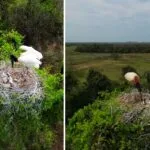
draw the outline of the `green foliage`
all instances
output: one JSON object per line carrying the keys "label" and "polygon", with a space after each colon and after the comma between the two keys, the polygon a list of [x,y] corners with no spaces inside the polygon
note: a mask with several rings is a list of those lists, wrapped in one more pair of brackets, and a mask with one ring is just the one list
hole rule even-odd
{"label": "green foliage", "polygon": [[52,124],[54,124],[58,121],[62,121],[63,119],[63,91],[62,86],[63,78],[61,74],[54,74],[56,75],[47,74],[49,73],[45,70],[38,70],[38,72],[43,82],[43,85],[45,93],[45,97],[42,104],[43,113],[42,113],[44,118],[47,121]]}
{"label": "green foliage", "polygon": [[51,149],[55,140],[56,136],[55,134],[54,127],[58,122],[62,124],[63,116],[63,100],[62,79],[62,75],[58,74],[53,75],[49,74],[48,74],[46,70],[37,70],[42,81],[43,91],[44,96],[39,98],[40,99],[35,99],[33,95],[33,97],[22,98],[18,98],[17,94],[12,95],[12,97],[9,104],[4,104],[4,99],[0,98],[0,103],[1,101],[0,108],[1,115],[0,120],[0,149],[14,149],[19,150],[23,149],[44,150]]}
{"label": "green foliage", "polygon": [[95,92],[91,95],[97,95],[98,91],[103,91],[111,89],[111,81],[107,78],[108,77],[99,72],[93,69],[89,69],[89,72],[87,76],[87,85],[90,92],[93,88],[95,90],[92,92]]}
{"label": "green foliage", "polygon": [[78,81],[75,75],[76,74],[72,74],[74,73],[70,70],[66,72],[66,78],[65,76],[66,80],[66,92],[68,92],[68,94],[72,91],[75,86],[77,86]]}
{"label": "green foliage", "polygon": [[[59,0],[2,0],[0,3],[0,60],[8,60],[10,55],[11,54],[19,56],[20,52],[18,48],[22,43],[23,38],[24,40],[24,44],[34,46],[38,50],[42,52],[44,56],[43,65],[48,64],[48,68],[53,62],[55,72],[58,72],[59,66],[62,59],[62,54],[60,51],[62,42],[63,30],[63,1]],[[1,115],[0,120],[0,149],[12,149],[19,150],[23,149],[42,150],[52,149],[52,146],[56,138],[54,126],[58,124],[62,124],[63,116],[63,93],[62,84],[63,80],[62,75],[58,74],[49,74],[44,70],[40,70],[39,74],[42,80],[43,89],[44,93],[44,97],[41,97],[41,100],[36,102],[35,104],[31,103],[34,98],[28,99],[21,99],[17,100],[17,95],[14,95],[11,100],[12,103],[5,106],[1,103],[0,108]],[[46,52],[48,48],[48,54],[53,50],[52,55],[52,60]],[[3,104],[3,99],[0,100]],[[58,68],[55,67],[57,63]],[[20,32],[23,36],[19,35]],[[54,43],[54,46],[51,44]]]}
{"label": "green foliage", "polygon": [[142,78],[142,88],[150,90],[150,71],[147,71],[143,73]]}
{"label": "green foliage", "polygon": [[148,83],[150,83],[150,71],[148,71],[144,73],[144,77],[145,76]]}
{"label": "green foliage", "polygon": [[129,150],[134,149],[138,149],[139,145],[138,140],[137,140],[140,135],[143,131],[142,126],[138,122],[130,124],[126,124],[122,121],[122,117],[123,113],[127,111],[127,108],[124,107],[120,105],[118,100],[116,98],[117,94],[118,96],[118,91],[114,91],[116,92],[106,94],[105,100],[103,101],[102,101],[98,99],[92,104],[87,106],[75,113],[71,120],[70,118],[69,124],[67,128],[67,141],[68,149],[71,150],[88,150],[93,149],[93,150],[97,149],[101,150],[114,149]]}
{"label": "green foliage", "polygon": [[63,19],[62,14],[62,10],[59,6],[60,2],[59,1],[55,2],[55,0],[50,0],[52,1],[46,0],[47,1],[35,0],[26,0],[26,3],[24,2],[17,4],[13,5],[9,10],[7,23],[9,26],[9,28],[14,28],[18,31],[23,35],[25,35],[25,42],[29,44],[30,45],[34,45],[35,47],[39,47],[41,43],[47,46],[47,43],[50,42],[57,41],[61,42],[62,40],[62,24]]}
{"label": "green foliage", "polygon": [[131,66],[126,66],[122,68],[122,76],[123,76],[128,72],[133,72],[137,73],[136,69]]}
{"label": "green foliage", "polygon": [[18,49],[22,42],[23,38],[23,36],[21,35],[16,31],[13,30],[9,32],[2,31],[0,34],[0,60],[7,60],[9,59],[11,54],[18,56],[20,53],[20,51]]}
{"label": "green foliage", "polygon": [[[132,106],[123,103],[119,101],[119,96],[123,94],[122,91],[125,93],[129,93],[134,87],[127,82],[124,78],[124,74],[129,71],[139,72],[140,75],[144,74],[141,78],[142,89],[146,88],[146,90],[149,89],[149,83],[150,79],[149,74],[149,68],[148,64],[149,60],[149,54],[136,54],[138,52],[143,52],[147,49],[148,51],[149,43],[144,44],[137,44],[137,49],[134,44],[129,45],[129,50],[128,48],[128,44],[120,43],[120,45],[106,43],[106,45],[96,43],[99,47],[93,46],[95,44],[86,43],[84,48],[84,44],[80,43],[74,44],[70,44],[67,50],[67,71],[74,70],[69,78],[68,86],[67,97],[66,95],[67,103],[67,108],[66,112],[67,116],[67,141],[66,145],[68,150],[127,150],[131,150],[133,149],[138,150],[149,149],[150,145],[150,138],[149,111],[149,107],[147,106],[133,104]],[[134,114],[144,107],[145,108],[140,115],[135,116],[135,120],[130,121],[133,123],[127,123],[126,119],[132,118],[129,114]],[[89,103],[89,95],[94,96],[93,91],[98,91],[99,95]],[[115,51],[119,52],[120,57],[116,60],[113,59],[111,53],[115,54]],[[109,78],[115,81],[110,81],[112,85],[107,87],[107,84],[105,84],[105,79],[110,79]],[[81,44],[83,47],[83,51],[75,51]],[[136,53],[132,54],[120,54],[126,52],[136,52]],[[89,70],[92,66],[94,69],[90,74]],[[87,85],[88,85],[89,89],[87,93]],[[141,49],[141,47],[144,47],[143,51]],[[115,91],[116,88],[120,90]],[[66,77],[66,83],[68,80]],[[71,87],[71,90],[68,89]],[[93,53],[98,52],[100,53]]]}
{"label": "green foliage", "polygon": [[93,69],[90,69],[88,73],[88,75],[85,82],[84,83],[80,83],[75,77],[73,73],[73,72],[69,71],[71,72],[67,73],[66,80],[66,85],[67,109],[67,119],[73,115],[78,109],[82,108],[87,105],[91,103],[96,99],[98,95],[100,95],[102,91],[109,90],[109,92],[112,88],[112,84],[111,82],[106,76],[99,72]]}
{"label": "green foliage", "polygon": [[[24,44],[30,46],[32,46],[43,54],[44,57],[42,65],[44,66],[49,65],[53,65],[52,68],[51,72],[55,73],[60,72],[61,62],[63,57],[62,56],[63,46],[62,48],[63,42],[63,1],[61,0],[5,0],[7,1],[2,0],[0,4],[0,30],[4,30],[9,31],[14,30],[18,32],[22,35],[24,36]],[[17,42],[19,41],[16,41],[12,43],[13,47],[10,45],[4,45],[5,50],[6,48],[12,51],[14,46],[17,50]]]}
{"label": "green foliage", "polygon": [[0,104],[1,108],[0,127],[0,149],[14,149],[18,150],[25,149],[50,149],[54,140],[55,136],[52,129],[46,124],[45,124],[41,121],[42,119],[40,114],[42,110],[41,111],[40,103],[36,102],[33,105],[32,101],[32,97],[28,99],[17,99],[17,95],[14,95],[11,100],[10,104]]}

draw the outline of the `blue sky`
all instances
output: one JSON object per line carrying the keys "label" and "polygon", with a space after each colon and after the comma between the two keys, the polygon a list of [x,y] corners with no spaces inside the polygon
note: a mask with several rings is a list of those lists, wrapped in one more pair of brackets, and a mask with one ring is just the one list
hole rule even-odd
{"label": "blue sky", "polygon": [[150,42],[150,0],[66,0],[66,38],[67,42],[126,42],[131,41],[146,42]]}

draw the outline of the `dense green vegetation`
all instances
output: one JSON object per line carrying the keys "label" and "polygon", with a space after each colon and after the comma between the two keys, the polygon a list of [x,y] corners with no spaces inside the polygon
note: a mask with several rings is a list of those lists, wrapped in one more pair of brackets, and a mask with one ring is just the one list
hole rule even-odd
{"label": "dense green vegetation", "polygon": [[[24,44],[31,46],[32,46],[36,49],[42,52],[45,58],[42,63],[46,66],[51,65],[51,72],[58,72],[62,66],[62,57],[63,45],[62,47],[63,39],[63,1],[61,0],[50,0],[52,1],[46,0],[5,0],[7,1],[2,1],[0,5],[0,30],[7,31],[11,31],[12,29],[20,33],[24,38]],[[14,44],[17,41],[13,41]]]}
{"label": "dense green vegetation", "polygon": [[1,31],[0,40],[0,60],[5,60],[9,61],[10,55],[11,54],[16,55],[14,56],[19,56],[19,55],[21,51],[19,50],[19,46],[20,46],[23,40],[23,36],[21,35],[16,31],[13,31],[13,30],[9,32],[4,31],[6,32],[2,31],[4,32]]}
{"label": "dense green vegetation", "polygon": [[[148,113],[138,117],[134,121],[128,122],[124,122],[124,115],[142,108],[138,108],[134,105],[126,105],[122,103],[119,99],[120,95],[126,92],[130,92],[134,87],[129,85],[125,80],[123,76],[126,72],[131,71],[137,72],[141,78],[142,89],[146,91],[150,89],[149,82],[150,84],[149,75],[149,60],[150,54],[138,53],[140,54],[132,53],[128,54],[123,54],[117,53],[114,55],[111,53],[87,53],[77,52],[76,49],[79,46],[76,44],[70,44],[67,48],[67,61],[66,84],[66,109],[67,118],[66,116],[67,128],[67,145],[68,150],[98,150],[107,150],[111,149],[120,150],[129,150],[133,149],[142,150],[147,148],[150,146],[149,139],[149,122],[148,124],[149,117]],[[144,119],[144,115],[148,118]]]}
{"label": "dense green vegetation", "polygon": [[128,42],[130,43],[126,42],[128,43],[85,43],[87,44],[82,43],[80,44],[76,44],[76,48],[75,50],[79,52],[86,52],[95,53],[93,52],[100,53],[149,53],[150,51],[150,43],[136,43]]}
{"label": "dense green vegetation", "polygon": [[17,56],[19,56],[21,51],[19,50],[19,46],[23,44],[30,46],[32,46],[39,51],[44,55],[42,69],[36,71],[41,81],[43,89],[43,97],[41,97],[37,101],[34,96],[26,99],[18,99],[17,94],[12,95],[11,99],[10,104],[4,104],[5,99],[0,98],[0,149],[7,149],[20,150],[24,149],[31,150],[41,150],[54,149],[58,146],[61,150],[63,146],[63,140],[61,134],[63,134],[63,75],[59,73],[62,66],[62,59],[63,27],[63,0],[51,0],[53,1],[45,0],[7,0],[0,2],[0,61],[10,62],[10,54]]}
{"label": "dense green vegetation", "polygon": [[18,99],[16,94],[13,96],[10,104],[3,104],[4,99],[1,99],[0,109],[1,113],[0,122],[0,149],[14,149],[18,150],[25,149],[51,149],[55,141],[55,137],[57,136],[55,133],[55,128],[56,124],[60,124],[63,120],[63,114],[62,116],[63,110],[63,100],[62,102],[63,96],[63,90],[60,83],[62,82],[62,75],[58,74],[54,75],[50,75],[45,71],[42,70],[38,72],[40,76],[43,80],[44,92],[44,97],[38,101],[34,100],[34,97],[31,97],[25,100],[26,99]]}
{"label": "dense green vegetation", "polygon": [[127,66],[131,66],[135,68],[139,74],[149,71],[150,53],[128,53],[124,54],[116,53],[117,57],[115,56],[111,53],[87,53],[77,52],[75,51],[76,47],[76,45],[71,45],[73,46],[66,47],[66,53],[67,63],[66,61],[67,66],[67,70],[72,70],[77,78],[81,80],[81,81],[85,81],[86,78],[88,73],[88,69],[91,68],[92,68],[102,73],[108,77],[110,79],[118,82],[122,80],[120,74],[121,71],[123,67]]}
{"label": "dense green vegetation", "polygon": [[125,123],[122,118],[122,115],[126,112],[128,112],[132,110],[132,108],[129,108],[122,105],[119,102],[116,98],[118,94],[118,91],[114,91],[113,93],[110,93],[104,96],[106,97],[102,100],[98,98],[93,104],[87,106],[75,113],[75,114],[69,122],[69,124],[67,130],[67,140],[68,150],[70,149],[75,150],[88,150],[90,149],[95,150],[99,149],[100,150],[116,149],[123,150],[128,150],[135,149],[140,150],[145,149],[145,148],[150,146],[149,140],[149,136],[145,136],[149,133],[149,128],[148,130],[144,130],[144,125],[143,125],[141,120],[138,120],[134,122],[130,123]]}

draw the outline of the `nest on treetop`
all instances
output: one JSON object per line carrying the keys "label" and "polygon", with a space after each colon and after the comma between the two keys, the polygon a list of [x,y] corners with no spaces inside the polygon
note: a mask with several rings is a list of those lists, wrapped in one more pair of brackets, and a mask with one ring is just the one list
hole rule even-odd
{"label": "nest on treetop", "polygon": [[[139,93],[137,90],[132,90],[131,92],[127,93],[123,93],[119,98],[121,102],[128,104],[138,104],[142,103],[140,94]],[[142,100],[145,100],[146,104],[150,104],[150,93],[148,92],[144,92],[140,93],[142,94]]]}
{"label": "nest on treetop", "polygon": [[42,95],[43,96],[42,92],[42,88],[39,76],[37,74],[33,69],[24,67],[24,66],[12,68],[10,65],[0,66],[0,96],[8,101],[8,100],[10,101],[12,95],[16,94],[21,98],[33,97],[36,99],[41,99]]}

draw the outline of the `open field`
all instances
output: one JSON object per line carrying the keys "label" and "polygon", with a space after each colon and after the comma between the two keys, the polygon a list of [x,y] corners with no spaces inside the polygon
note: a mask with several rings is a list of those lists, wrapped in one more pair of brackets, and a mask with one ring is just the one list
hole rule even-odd
{"label": "open field", "polygon": [[150,71],[150,53],[138,53],[122,54],[118,54],[117,58],[115,58],[112,54],[108,53],[83,53],[74,51],[75,47],[76,46],[68,46],[66,49],[66,57],[67,63],[66,61],[67,67],[68,70],[70,65],[72,69],[76,75],[79,79],[84,81],[88,71],[88,69],[93,68],[99,71],[107,76],[112,80],[119,81],[117,80],[121,80],[121,69],[126,66],[129,65],[133,67],[137,70],[140,75],[143,75],[145,71]]}

